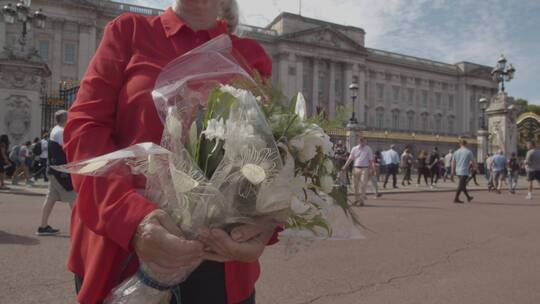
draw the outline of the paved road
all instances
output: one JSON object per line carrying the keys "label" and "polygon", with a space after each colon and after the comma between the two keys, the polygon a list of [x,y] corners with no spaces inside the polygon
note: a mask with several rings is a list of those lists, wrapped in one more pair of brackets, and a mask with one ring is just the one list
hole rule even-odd
{"label": "paved road", "polygon": [[[436,193],[387,195],[381,199],[368,201],[368,206],[357,210],[363,221],[373,232],[364,232],[366,239],[355,241],[328,241],[317,243],[288,259],[284,259],[284,247],[278,244],[267,249],[262,259],[262,275],[257,287],[257,303],[268,304],[334,303],[338,304],[375,303],[396,303],[405,304],[430,303],[488,304],[505,303],[533,304],[540,303],[540,198],[530,202],[524,199],[525,194],[522,190],[515,196],[476,192],[474,203],[462,205],[451,204],[452,193]],[[41,197],[0,194],[0,303],[73,303],[72,276],[64,270],[69,240],[66,236],[39,238],[33,235],[40,215]],[[69,219],[69,208],[64,204],[59,204],[53,213],[50,223],[66,232]]]}

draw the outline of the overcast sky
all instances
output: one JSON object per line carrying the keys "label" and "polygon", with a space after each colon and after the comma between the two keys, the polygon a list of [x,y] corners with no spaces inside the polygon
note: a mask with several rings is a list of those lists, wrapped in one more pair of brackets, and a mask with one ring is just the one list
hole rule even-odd
{"label": "overcast sky", "polygon": [[[540,105],[540,0],[357,0],[302,0],[302,15],[341,24],[362,27],[366,32],[366,47],[386,50],[451,63],[467,61],[493,66],[501,53],[517,68],[516,77],[507,87],[510,95],[527,99]],[[250,25],[265,26],[283,11],[299,13],[299,0],[239,0],[242,22]],[[163,9],[170,5],[171,0],[121,0],[125,2]]]}

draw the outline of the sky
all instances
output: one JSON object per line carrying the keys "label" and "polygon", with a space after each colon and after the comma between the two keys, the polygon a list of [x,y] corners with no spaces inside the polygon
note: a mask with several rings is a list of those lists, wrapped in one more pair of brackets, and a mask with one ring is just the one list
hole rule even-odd
{"label": "sky", "polygon": [[[363,28],[366,32],[366,47],[380,49],[450,63],[465,61],[494,66],[500,55],[504,54],[507,59],[517,70],[514,79],[507,86],[507,91],[513,97],[527,99],[531,103],[540,104],[540,0],[348,0],[302,0],[301,15],[335,23]],[[299,13],[300,0],[238,0],[240,6],[242,23],[264,27],[282,12]],[[116,0],[124,2],[163,9],[170,5],[173,0]]]}

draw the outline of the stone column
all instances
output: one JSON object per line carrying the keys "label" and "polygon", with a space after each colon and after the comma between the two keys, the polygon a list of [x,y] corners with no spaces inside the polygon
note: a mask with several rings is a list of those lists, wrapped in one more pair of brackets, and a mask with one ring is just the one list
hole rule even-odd
{"label": "stone column", "polygon": [[283,52],[278,55],[279,82],[280,86],[280,87],[283,93],[288,97],[291,97],[287,94],[289,94],[289,90],[288,71],[288,61],[289,53],[287,52]]}
{"label": "stone column", "polygon": [[489,143],[492,152],[496,153],[498,149],[502,149],[504,152],[507,158],[513,153],[517,152],[517,135],[516,114],[514,110],[508,108],[514,103],[514,99],[503,92],[501,92],[493,97],[490,102],[490,107],[485,111],[488,118],[488,126],[489,134],[493,137],[492,142]]}
{"label": "stone column", "polygon": [[336,70],[334,61],[330,61],[329,82],[330,80],[329,91],[329,118],[334,118],[336,114],[335,90],[335,72]]}
{"label": "stone column", "polygon": [[351,93],[349,89],[349,85],[351,84],[353,80],[352,67],[353,63],[346,63],[345,70],[344,92],[343,95],[345,99],[345,103],[347,108],[352,110],[352,104]]}
{"label": "stone column", "polygon": [[312,94],[313,102],[312,100],[313,108],[313,114],[315,114],[316,110],[319,105],[318,93],[319,89],[319,59],[314,57],[313,62],[313,86],[312,90],[313,90]]}
{"label": "stone column", "polygon": [[357,102],[357,109],[356,109],[358,120],[360,126],[364,127],[368,124],[365,120],[365,108],[366,104],[365,93],[366,71],[366,70],[365,66],[361,66],[360,68],[359,66],[359,81],[358,86],[359,86]]}
{"label": "stone column", "polygon": [[90,41],[90,37],[89,30],[88,26],[83,25],[79,25],[78,56],[78,79],[82,79],[90,60],[90,55],[89,51],[90,47],[89,45]]}
{"label": "stone column", "polygon": [[297,55],[296,58],[296,74],[297,72],[296,82],[297,88],[296,86],[295,94],[297,94],[299,92],[305,93],[303,91],[303,62],[302,57],[301,57]]}
{"label": "stone column", "polygon": [[477,143],[478,141],[477,150],[477,161],[480,172],[482,175],[484,172],[484,163],[483,163],[487,155],[488,151],[488,138],[489,132],[486,130],[479,130],[477,134]]}
{"label": "stone column", "polygon": [[51,78],[52,83],[51,84],[51,89],[55,90],[58,86],[60,79],[61,75],[57,74],[61,71],[61,69],[63,62],[63,54],[64,52],[62,44],[62,37],[63,23],[59,21],[53,21],[53,30],[54,34],[51,46],[51,51],[52,55],[51,60],[51,71],[54,71]]}

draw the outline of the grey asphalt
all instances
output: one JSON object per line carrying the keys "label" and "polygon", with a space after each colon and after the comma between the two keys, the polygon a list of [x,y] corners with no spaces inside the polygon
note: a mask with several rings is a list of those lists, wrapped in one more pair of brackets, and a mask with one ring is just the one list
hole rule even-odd
{"label": "grey asphalt", "polygon": [[[387,195],[378,200],[368,199],[367,206],[357,209],[362,221],[372,231],[363,231],[366,239],[351,241],[323,241],[304,247],[297,254],[287,258],[282,243],[268,247],[261,260],[262,274],[257,286],[257,304],[279,303],[284,304],[319,303],[353,304],[360,303],[461,303],[504,303],[535,304],[540,302],[540,190],[536,190],[538,195],[531,201],[525,200],[524,190],[515,195],[474,192],[475,200],[469,204],[459,205],[451,203],[452,193],[433,192]],[[66,271],[65,263],[69,248],[68,228],[69,209],[66,204],[58,203],[51,217],[51,224],[65,233],[57,237],[38,237],[34,235],[40,216],[42,196],[15,195],[0,193],[0,303],[75,303],[73,288],[72,275]]]}

